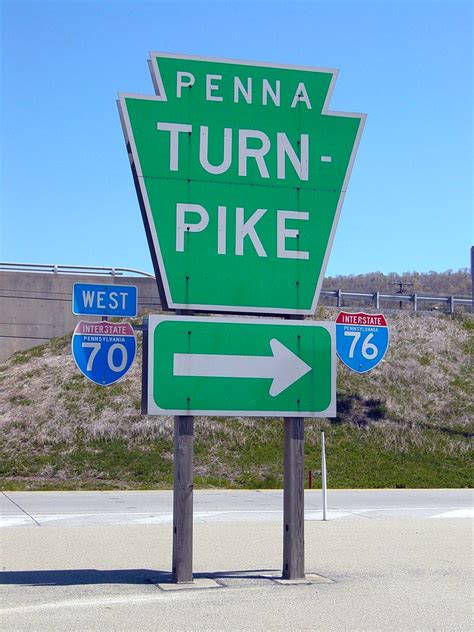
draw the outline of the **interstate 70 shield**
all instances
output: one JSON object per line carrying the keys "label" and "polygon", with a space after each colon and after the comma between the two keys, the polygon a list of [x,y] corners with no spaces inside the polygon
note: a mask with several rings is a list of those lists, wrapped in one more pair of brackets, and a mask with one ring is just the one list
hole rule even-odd
{"label": "interstate 70 shield", "polygon": [[72,338],[72,352],[76,365],[85,377],[98,385],[103,386],[111,385],[121,379],[130,368],[134,360],[136,352],[136,338],[131,323],[93,322],[80,321],[75,328]]}
{"label": "interstate 70 shield", "polygon": [[388,348],[389,340],[389,332],[387,323],[383,314],[351,313],[339,312],[336,321],[336,349],[338,357],[349,369],[359,373],[364,373],[376,367],[384,357]]}

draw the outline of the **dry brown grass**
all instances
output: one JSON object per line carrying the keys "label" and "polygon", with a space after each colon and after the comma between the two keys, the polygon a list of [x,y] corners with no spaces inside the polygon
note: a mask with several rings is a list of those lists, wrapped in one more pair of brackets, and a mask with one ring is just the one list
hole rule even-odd
{"label": "dry brown grass", "polygon": [[18,449],[20,445],[33,447],[73,443],[79,435],[84,441],[97,440],[125,439],[129,443],[153,440],[165,434],[171,436],[172,418],[147,417],[140,414],[141,357],[137,359],[124,379],[110,387],[97,386],[87,380],[79,373],[71,354],[69,344],[65,344],[58,349],[51,345],[45,345],[43,354],[39,357],[32,357],[26,362],[17,363],[14,355],[1,367],[0,416],[0,427],[7,451]]}
{"label": "dry brown grass", "polygon": [[[450,434],[450,441],[444,444],[447,451],[470,450],[470,442],[465,440],[473,433],[472,343],[473,332],[468,327],[469,320],[449,317],[422,316],[399,311],[390,313],[390,348],[380,366],[367,374],[360,376],[339,364],[338,375],[339,390],[347,395],[353,394],[358,396],[359,413],[363,403],[380,402],[378,406],[383,412],[379,419],[365,410],[366,421],[374,422],[383,434],[385,447],[406,450],[412,445],[437,445],[436,434],[431,434],[426,430],[439,431]],[[351,412],[352,421],[357,423],[358,415],[356,405]]]}
{"label": "dry brown grass", "polygon": [[[355,374],[339,363],[338,372],[338,420],[332,422],[321,420],[307,421],[306,434],[309,446],[318,444],[320,427],[342,428],[346,438],[355,430],[359,444],[369,444],[375,437],[382,450],[408,454],[415,449],[463,456],[472,448],[473,418],[472,381],[472,322],[460,317],[414,315],[407,312],[393,311],[388,316],[391,338],[389,350],[383,362],[371,372],[363,375]],[[104,388],[90,383],[77,370],[70,351],[70,337],[66,336],[42,347],[17,354],[0,366],[0,429],[3,458],[13,458],[17,455],[46,455],[59,449],[65,454],[81,446],[92,456],[98,442],[122,442],[129,450],[138,449],[143,455],[159,443],[162,458],[171,462],[173,423],[171,417],[145,417],[140,412],[141,353],[126,377],[113,386]],[[261,455],[260,476],[264,479],[270,456],[281,445],[281,427],[272,420],[246,418],[236,419],[202,418],[196,420],[196,476],[210,476],[236,484],[249,470],[249,464],[258,450]],[[64,478],[71,475],[71,469],[62,469],[47,462],[38,470],[38,476]],[[85,461],[80,472],[83,478],[107,478],[107,472],[88,466]],[[317,318],[334,320],[337,310],[321,307]]]}

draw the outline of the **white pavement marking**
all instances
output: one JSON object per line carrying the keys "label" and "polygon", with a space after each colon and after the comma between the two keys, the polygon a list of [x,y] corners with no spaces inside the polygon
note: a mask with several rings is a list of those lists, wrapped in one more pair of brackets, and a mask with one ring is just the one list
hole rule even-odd
{"label": "white pavement marking", "polygon": [[195,591],[184,591],[180,593],[167,593],[158,592],[148,595],[126,595],[115,597],[91,598],[76,599],[42,603],[26,606],[19,606],[2,608],[0,612],[4,614],[21,614],[44,610],[54,610],[66,608],[88,607],[128,604],[157,601],[165,599],[168,600],[172,598],[178,599],[189,598],[196,599],[200,593]]}
{"label": "white pavement marking", "polygon": [[[327,520],[335,520],[348,517],[359,517],[357,512],[332,511],[328,511],[327,516]],[[306,511],[304,515],[306,520],[311,521],[323,520],[323,511]]]}
{"label": "white pavement marking", "polygon": [[[23,526],[45,526],[52,523],[63,523],[67,521],[73,524],[81,523],[86,524],[166,524],[172,522],[172,512],[84,512],[56,514],[41,514],[35,513],[34,520],[25,515],[19,516],[0,516],[0,528]],[[328,510],[328,520],[336,520],[350,518],[371,518],[370,514],[381,512],[389,517],[395,515],[399,512],[408,513],[413,517],[450,518],[474,518],[474,509],[470,508],[447,507],[448,511],[440,513],[437,507],[382,507],[378,508],[360,508],[349,511],[339,510]],[[256,522],[279,520],[282,514],[281,510],[249,510],[242,510],[194,511],[194,520],[198,522],[231,521],[251,520]],[[312,521],[323,520],[322,510],[305,510],[305,520]]]}
{"label": "white pavement marking", "polygon": [[[360,508],[356,508],[352,510],[352,513],[359,514],[363,513],[378,512],[393,512],[404,511],[413,512],[416,516],[419,511],[427,512],[426,511],[432,512],[436,512],[440,509],[434,506],[428,507],[421,507],[417,506],[413,507],[402,507],[394,506],[392,507],[386,507]],[[458,507],[445,507],[445,509],[452,509],[458,510]]]}
{"label": "white pavement marking", "polygon": [[[169,524],[172,520],[172,492],[128,492],[11,492],[12,499],[4,494],[0,495],[1,507],[0,528],[16,527],[20,528],[35,526],[51,527],[67,525],[71,526],[102,525],[150,525]],[[474,518],[473,493],[468,490],[397,490],[365,491],[331,490],[330,495],[330,520],[347,520],[431,517],[458,518]],[[195,522],[237,522],[250,521],[262,523],[282,520],[282,490],[264,491],[254,491],[242,490],[225,492],[216,490],[212,492],[200,491],[195,493],[194,516]],[[309,521],[322,520],[320,493],[305,492],[306,508],[305,519]]]}
{"label": "white pavement marking", "polygon": [[474,508],[465,508],[463,509],[458,509],[451,511],[445,512],[435,515],[431,516],[431,518],[474,518]]}
{"label": "white pavement marking", "polygon": [[[105,523],[109,522],[103,518],[116,523],[151,524],[172,523],[173,513],[169,512],[156,513],[148,512],[91,512],[86,513],[46,514],[35,514],[36,520],[40,524],[70,520],[71,522],[84,520],[89,523],[94,522],[96,518]],[[228,515],[228,520],[242,520],[251,519],[259,521],[277,519],[281,516],[281,510],[219,510],[215,511],[209,511],[193,512],[194,520],[206,522],[223,519]],[[0,518],[0,527],[20,526],[32,524],[26,516],[13,517],[5,516]]]}
{"label": "white pavement marking", "polygon": [[4,492],[1,492],[1,497],[7,499],[8,503],[14,506],[21,511],[24,517],[28,517],[36,526],[40,526],[33,516],[24,509],[8,495]]}
{"label": "white pavement marking", "polygon": [[0,528],[5,527],[11,527],[22,526],[26,525],[31,526],[35,523],[26,516],[0,516]]}

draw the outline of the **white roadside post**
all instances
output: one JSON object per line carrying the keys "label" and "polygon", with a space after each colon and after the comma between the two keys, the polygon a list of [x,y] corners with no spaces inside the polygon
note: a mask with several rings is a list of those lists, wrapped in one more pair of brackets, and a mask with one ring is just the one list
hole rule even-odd
{"label": "white roadside post", "polygon": [[323,511],[323,520],[326,521],[327,519],[327,480],[326,467],[325,444],[325,434],[323,430],[321,432],[321,447],[322,469],[322,489]]}

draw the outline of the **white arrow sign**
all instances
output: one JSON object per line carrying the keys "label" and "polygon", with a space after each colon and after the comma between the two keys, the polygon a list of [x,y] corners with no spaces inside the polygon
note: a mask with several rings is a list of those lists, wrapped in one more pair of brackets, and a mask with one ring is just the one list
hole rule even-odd
{"label": "white arrow sign", "polygon": [[175,353],[173,359],[173,374],[177,376],[198,377],[258,378],[272,378],[272,382],[269,392],[273,397],[278,395],[310,371],[311,367],[276,339],[271,339],[270,344],[273,356],[226,355],[210,354],[197,354]]}

